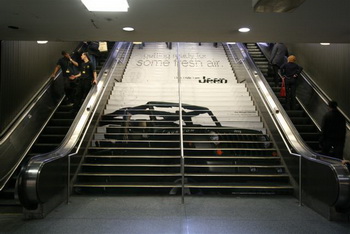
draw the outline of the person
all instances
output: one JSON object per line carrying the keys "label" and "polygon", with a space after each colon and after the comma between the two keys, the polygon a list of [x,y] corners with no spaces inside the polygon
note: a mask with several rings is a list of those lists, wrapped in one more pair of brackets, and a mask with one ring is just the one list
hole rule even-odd
{"label": "person", "polygon": [[171,50],[172,48],[172,42],[164,42],[166,43],[166,47]]}
{"label": "person", "polygon": [[73,112],[77,112],[81,105],[83,101],[86,97],[91,87],[97,83],[97,74],[95,65],[90,59],[87,53],[85,52],[81,54],[81,58],[82,62],[80,66],[80,72],[77,76],[78,82],[75,101],[73,107]]}
{"label": "person", "polygon": [[94,63],[95,67],[97,67],[98,61],[101,54],[99,50],[99,42],[97,41],[87,41],[89,42],[84,42],[85,46],[84,47],[83,52],[87,52],[89,54],[89,58],[92,63]]}
{"label": "person", "polygon": [[322,120],[320,137],[319,141],[321,149],[323,154],[334,157],[339,159],[343,159],[343,151],[345,143],[346,133],[346,124],[345,117],[338,111],[337,106],[338,106],[336,101],[330,101],[328,104],[329,110],[324,116]]}
{"label": "person", "polygon": [[61,68],[64,82],[64,89],[66,97],[65,101],[68,105],[74,103],[74,99],[75,91],[77,85],[75,80],[79,71],[78,66],[80,65],[75,60],[71,58],[70,54],[65,51],[62,51],[61,53],[63,57],[58,60],[55,68],[52,74],[51,73],[51,78],[52,78],[56,77],[57,73]]}
{"label": "person", "polygon": [[296,97],[297,81],[299,76],[303,69],[302,67],[297,64],[296,63],[296,58],[293,54],[288,57],[288,62],[282,65],[280,69],[281,69],[281,75],[285,82],[286,94],[286,109],[289,110],[289,109],[294,110],[296,107]]}
{"label": "person", "polygon": [[286,58],[289,55],[287,47],[282,43],[276,43],[273,47],[269,61],[272,67],[275,85],[277,88],[279,85],[280,78],[278,72],[280,68],[286,61],[285,57]]}

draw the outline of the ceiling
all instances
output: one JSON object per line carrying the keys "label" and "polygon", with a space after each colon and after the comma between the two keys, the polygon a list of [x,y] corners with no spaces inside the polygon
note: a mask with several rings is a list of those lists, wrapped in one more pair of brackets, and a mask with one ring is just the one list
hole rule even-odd
{"label": "ceiling", "polygon": [[[128,0],[130,8],[128,12],[110,13],[89,12],[83,5],[80,0],[1,0],[0,15],[0,40],[38,40],[61,41],[88,41],[97,40],[120,41],[147,41],[218,42],[225,41],[248,42],[272,42],[301,43],[327,42],[340,43],[350,43],[350,0],[307,0],[297,9],[291,13],[253,13],[252,0]],[[248,33],[240,33],[236,30],[241,27],[248,27],[252,30]],[[125,32],[121,29],[125,26],[131,26],[136,29],[132,32]],[[19,29],[12,29],[7,26],[15,26]]]}

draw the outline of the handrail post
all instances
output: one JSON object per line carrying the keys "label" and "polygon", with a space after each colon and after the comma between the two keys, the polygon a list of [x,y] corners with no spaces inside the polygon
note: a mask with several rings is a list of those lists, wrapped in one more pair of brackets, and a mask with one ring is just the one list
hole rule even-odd
{"label": "handrail post", "polygon": [[67,158],[68,161],[67,166],[68,166],[67,171],[67,199],[66,204],[69,204],[70,192],[70,187],[71,185],[70,180],[71,168],[70,170],[71,165],[69,164],[71,164],[70,155],[68,155]]}
{"label": "handrail post", "polygon": [[299,206],[302,206],[302,157],[300,154],[299,159]]}
{"label": "handrail post", "polygon": [[183,135],[182,116],[182,99],[181,80],[181,74],[179,50],[179,41],[177,44],[177,64],[178,86],[179,106],[179,116],[180,136],[180,145],[181,165],[181,184],[182,182],[181,189],[181,199],[183,205],[184,203],[184,185],[185,181],[184,174],[184,156],[183,139]]}

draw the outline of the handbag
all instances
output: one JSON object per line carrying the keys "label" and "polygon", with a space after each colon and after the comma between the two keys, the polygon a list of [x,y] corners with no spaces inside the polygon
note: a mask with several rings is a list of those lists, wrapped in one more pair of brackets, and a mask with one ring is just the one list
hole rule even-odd
{"label": "handbag", "polygon": [[282,78],[282,83],[280,91],[280,97],[286,97],[286,91],[285,84],[285,80],[286,79]]}

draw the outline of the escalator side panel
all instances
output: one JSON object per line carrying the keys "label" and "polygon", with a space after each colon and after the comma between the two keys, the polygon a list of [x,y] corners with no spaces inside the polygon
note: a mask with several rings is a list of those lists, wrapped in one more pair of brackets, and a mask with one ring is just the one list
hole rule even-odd
{"label": "escalator side panel", "polygon": [[33,139],[35,139],[56,107],[59,101],[64,95],[63,90],[60,92],[55,88],[64,81],[61,79],[56,79],[52,84],[47,92],[38,100],[37,104],[33,107],[20,124],[14,131],[10,137],[0,146],[0,159],[1,163],[0,174],[0,190],[1,190],[14,172],[17,167],[21,162],[29,149],[28,150],[28,145],[32,145]]}

